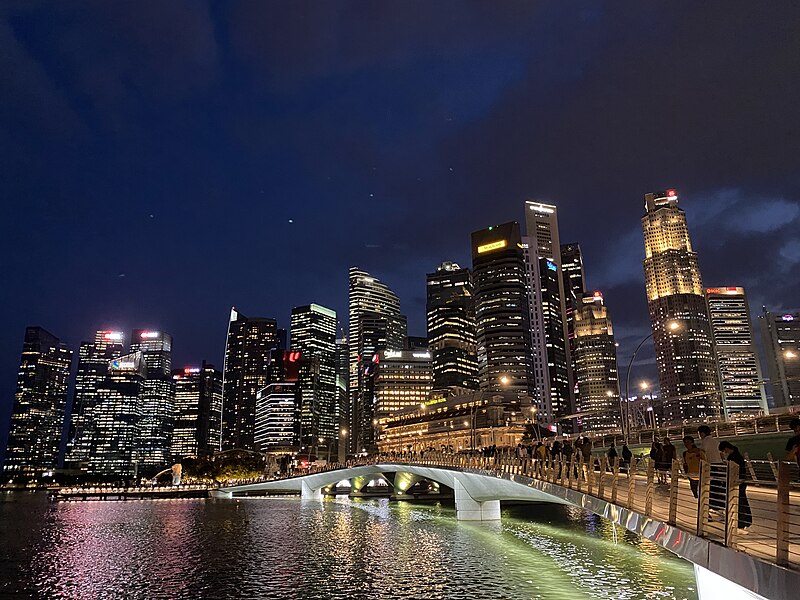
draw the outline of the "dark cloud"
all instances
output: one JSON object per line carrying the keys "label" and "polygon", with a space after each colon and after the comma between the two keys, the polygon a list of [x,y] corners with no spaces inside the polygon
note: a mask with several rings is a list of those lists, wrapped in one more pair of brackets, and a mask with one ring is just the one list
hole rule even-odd
{"label": "dark cloud", "polygon": [[800,9],[795,3],[703,2],[444,2],[234,3],[5,3],[0,11],[0,69],[4,74],[4,93],[0,95],[0,178],[7,218],[0,221],[4,320],[0,335],[0,389],[3,409],[9,408],[24,325],[42,324],[75,345],[99,326],[158,326],[175,334],[177,361],[220,360],[228,307],[235,303],[247,314],[275,315],[285,323],[291,306],[316,301],[346,313],[346,267],[358,263],[399,291],[414,334],[424,331],[424,274],[446,258],[469,264],[469,231],[522,216],[522,200],[531,197],[558,203],[563,240],[582,243],[590,286],[603,289],[614,316],[623,361],[648,330],[641,264],[643,248],[639,226],[644,192],[678,187],[707,284],[746,284],[754,307],[797,308],[800,243],[798,232],[800,115],[795,106],[800,93]]}

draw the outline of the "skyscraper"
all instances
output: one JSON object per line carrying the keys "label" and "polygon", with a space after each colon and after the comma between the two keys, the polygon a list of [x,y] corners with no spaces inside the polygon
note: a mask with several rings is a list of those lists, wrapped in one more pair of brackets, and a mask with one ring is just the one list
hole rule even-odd
{"label": "skyscraper", "polygon": [[561,255],[562,275],[564,279],[564,286],[566,298],[580,298],[586,289],[582,253],[579,244],[575,243],[561,245]]}
{"label": "skyscraper", "polygon": [[147,373],[147,365],[140,350],[110,361],[107,366],[107,376],[97,387],[97,402],[90,413],[90,418],[94,424],[91,452],[89,458],[89,472],[94,475],[108,477],[131,477],[137,475],[140,462],[138,453],[144,384]]}
{"label": "skyscraper", "polygon": [[301,380],[302,394],[305,400],[302,407],[303,417],[308,420],[310,427],[312,406],[316,406],[318,414],[316,421],[318,425],[314,430],[306,428],[308,435],[327,440],[334,444],[339,426],[339,417],[337,413],[336,382],[336,329],[337,321],[335,311],[316,304],[292,308],[291,317],[291,349],[298,351],[307,359],[316,361],[316,365],[310,365],[310,376],[303,379],[313,385],[309,389]]}
{"label": "skyscraper", "polygon": [[684,211],[678,207],[678,197],[675,190],[645,194],[645,214],[642,218],[645,249],[644,270],[649,310],[658,367],[664,419],[668,424],[687,419],[720,415],[720,401],[716,365],[713,352],[711,332],[697,257],[691,246]]}
{"label": "skyscraper", "polygon": [[94,342],[81,342],[78,363],[67,446],[65,464],[74,469],[87,470],[91,450],[94,427],[92,413],[98,401],[98,389],[108,375],[108,366],[111,361],[118,358],[122,355],[124,344],[124,336],[121,331],[101,330],[96,332]]}
{"label": "skyscraper", "polygon": [[492,391],[514,391],[522,394],[530,392],[534,385],[533,367],[531,361],[531,331],[525,268],[519,224],[515,221],[473,232],[471,237],[475,302],[477,350],[480,389]]}
{"label": "skyscraper", "polygon": [[[256,450],[264,452],[291,452],[303,449],[301,445],[308,449],[311,444],[311,437],[303,432],[303,422],[301,411],[303,396],[300,384],[308,375],[309,359],[305,359],[300,351],[287,351],[275,348],[270,354],[268,379],[269,383],[256,394],[255,437]],[[315,418],[311,412],[307,412],[305,420],[306,432],[312,425],[309,420]],[[313,411],[315,407],[306,405],[307,411]],[[301,444],[303,438],[305,443]]]}
{"label": "skyscraper", "polygon": [[56,468],[64,421],[68,384],[72,360],[72,351],[56,337],[40,327],[27,327],[25,333],[3,471],[6,478],[23,477],[37,477]]}
{"label": "skyscraper", "polygon": [[376,400],[376,418],[379,422],[405,409],[416,407],[427,401],[432,388],[432,375],[431,352],[424,350],[386,350],[379,353],[379,358],[374,365],[374,392]]}
{"label": "skyscraper", "polygon": [[428,346],[432,355],[433,371],[433,389],[443,392],[451,392],[459,388],[476,389],[478,372],[474,293],[470,271],[452,262],[443,262],[435,272],[427,274],[427,301],[426,306]]}
{"label": "skyscraper", "polygon": [[196,457],[212,455],[219,450],[221,435],[222,383],[222,373],[204,361],[200,367],[187,367],[183,369],[174,370],[172,377],[175,384],[175,413],[171,452],[174,460],[179,460],[185,457]]}
{"label": "skyscraper", "polygon": [[749,307],[744,288],[740,287],[706,288],[706,297],[722,396],[722,405],[728,417],[738,414],[766,414],[768,410],[763,386],[760,366],[754,342]]}
{"label": "skyscraper", "polygon": [[223,403],[222,450],[237,448],[251,450],[255,449],[254,433],[255,425],[256,393],[267,385],[270,357],[270,352],[280,345],[276,320],[269,318],[248,318],[232,307],[230,317],[226,345],[225,360],[223,372]]}
{"label": "skyscraper", "polygon": [[[558,227],[557,206],[529,200],[525,204],[527,236],[525,240],[531,314],[533,363],[537,378],[535,393],[541,415],[548,421],[556,423],[567,431],[571,430],[571,422],[564,418],[573,413],[574,401],[573,395],[574,379],[571,372],[565,279],[562,268],[562,254]],[[576,274],[571,263],[571,281],[574,285]]]}
{"label": "skyscraper", "polygon": [[800,405],[800,312],[784,314],[769,312],[764,308],[763,312],[759,317],[773,400],[773,406],[777,408]]}
{"label": "skyscraper", "polygon": [[619,411],[619,388],[616,347],[611,320],[601,292],[596,291],[592,295],[582,296],[579,300],[578,308],[574,314],[574,355],[575,375],[578,391],[576,402],[583,431],[601,431],[619,427],[621,422]]}
{"label": "skyscraper", "polygon": [[141,409],[142,415],[139,425],[139,433],[138,458],[141,465],[147,465],[161,469],[169,463],[171,455],[171,440],[174,421],[174,402],[175,390],[172,378],[172,336],[164,332],[142,329],[134,329],[131,336],[130,353],[141,352],[146,369],[145,380],[142,387]]}
{"label": "skyscraper", "polygon": [[406,333],[406,317],[400,314],[399,298],[384,283],[357,267],[351,267],[349,273],[349,322],[350,382],[351,404],[350,448],[353,452],[374,451],[377,447],[375,427],[375,399],[369,384],[368,364],[380,350],[404,348]]}

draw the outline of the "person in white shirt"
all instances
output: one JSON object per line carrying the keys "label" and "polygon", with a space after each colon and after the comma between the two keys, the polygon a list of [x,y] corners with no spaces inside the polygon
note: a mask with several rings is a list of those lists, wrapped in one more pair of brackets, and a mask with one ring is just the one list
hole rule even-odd
{"label": "person in white shirt", "polygon": [[708,425],[703,425],[698,428],[699,440],[698,447],[704,451],[706,459],[711,465],[710,491],[709,506],[710,510],[715,511],[720,511],[724,509],[726,502],[726,482],[724,478],[724,466],[719,447],[719,440],[711,435],[711,429]]}

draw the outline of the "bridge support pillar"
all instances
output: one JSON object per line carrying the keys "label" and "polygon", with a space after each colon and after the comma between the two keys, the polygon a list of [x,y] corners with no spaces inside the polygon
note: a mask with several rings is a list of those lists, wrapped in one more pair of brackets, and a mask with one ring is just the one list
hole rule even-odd
{"label": "bridge support pillar", "polygon": [[726,598],[726,600],[767,600],[762,596],[744,588],[722,576],[697,565],[694,565],[698,596],[699,600],[715,600],[721,598]]}
{"label": "bridge support pillar", "polygon": [[313,489],[304,481],[302,481],[301,486],[301,499],[306,500],[322,500],[323,495],[321,488]]}
{"label": "bridge support pillar", "polygon": [[468,493],[457,477],[454,481],[454,495],[458,520],[487,521],[493,521],[500,520],[500,504],[499,500],[479,501],[474,500]]}

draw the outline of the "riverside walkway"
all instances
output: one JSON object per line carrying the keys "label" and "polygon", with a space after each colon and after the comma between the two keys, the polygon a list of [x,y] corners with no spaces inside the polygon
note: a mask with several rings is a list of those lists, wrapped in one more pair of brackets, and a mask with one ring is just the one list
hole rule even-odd
{"label": "riverside walkway", "polygon": [[[724,593],[729,598],[765,598],[776,600],[795,598],[800,585],[800,487],[796,465],[785,462],[748,465],[754,481],[748,481],[747,492],[752,515],[752,525],[746,529],[739,529],[739,468],[703,466],[696,499],[692,493],[688,479],[682,475],[678,462],[674,462],[665,483],[660,484],[652,460],[635,461],[626,468],[602,458],[587,462],[573,458],[568,461],[521,459],[506,455],[494,457],[433,452],[410,456],[380,456],[312,469],[301,476],[221,488],[222,495],[295,489],[305,497],[316,497],[342,480],[387,472],[408,473],[453,487],[459,512],[459,492],[463,502],[472,501],[479,509],[466,511],[480,515],[480,506],[495,503],[481,518],[500,518],[499,500],[520,499],[569,504],[592,511],[652,541],[695,564],[701,598],[722,597],[702,594],[703,589],[719,594],[726,584],[733,586]],[[766,467],[774,476],[771,482],[762,472]]]}

